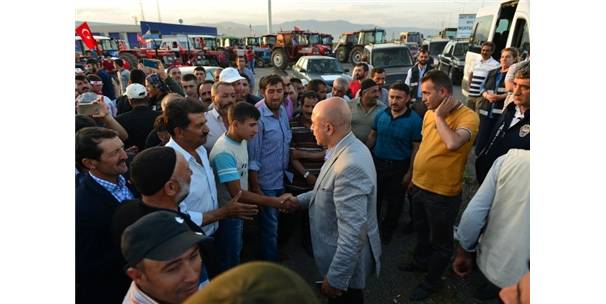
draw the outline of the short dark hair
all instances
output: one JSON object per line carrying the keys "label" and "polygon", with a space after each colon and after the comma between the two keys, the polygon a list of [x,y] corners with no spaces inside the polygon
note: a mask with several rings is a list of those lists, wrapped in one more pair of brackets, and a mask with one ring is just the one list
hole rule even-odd
{"label": "short dark hair", "polygon": [[76,75],[75,78],[76,81],[83,81],[88,82],[88,80],[86,76],[82,75]]}
{"label": "short dark hair", "polygon": [[92,81],[102,81],[102,80],[98,75],[94,74],[90,74],[86,76],[89,82]]}
{"label": "short dark hair", "polygon": [[491,47],[491,50],[494,51],[495,46],[493,42],[489,41],[486,41],[482,43],[481,46],[482,47],[487,46]]}
{"label": "short dark hair", "polygon": [[369,67],[366,63],[362,62],[360,62],[356,64],[355,63],[354,68],[357,67],[362,67],[366,73],[367,72],[369,71]]}
{"label": "short dark hair", "polygon": [[122,67],[124,66],[124,63],[122,59],[118,59],[114,60],[114,62],[117,66]]}
{"label": "short dark hair", "polygon": [[378,74],[385,73],[385,70],[383,68],[379,67],[376,67],[372,69],[370,73],[371,78],[374,77],[375,74],[380,73]]}
{"label": "short dark hair", "polygon": [[419,48],[419,54],[421,53],[428,54],[428,50],[425,48]]}
{"label": "short dark hair", "polygon": [[210,84],[212,86],[214,83],[214,81],[210,80],[205,80],[201,82],[197,85],[196,92],[200,93],[200,91],[199,91],[202,85],[206,84]]}
{"label": "short dark hair", "polygon": [[301,79],[294,77],[293,76],[290,80],[291,84],[293,83],[297,83],[302,84],[302,83]]}
{"label": "short dark hair", "polygon": [[314,79],[310,81],[309,82],[306,87],[307,92],[308,91],[312,91],[317,92],[319,89],[320,85],[323,85],[327,87],[326,83],[323,80],[319,79]]}
{"label": "short dark hair", "polygon": [[85,115],[77,114],[75,117],[75,132],[77,132],[81,129],[85,128],[86,127],[95,127],[96,125],[96,121],[95,123],[94,119],[89,116]]}
{"label": "short dark hair", "polygon": [[392,90],[404,91],[407,95],[410,95],[410,90],[409,86],[404,83],[400,81],[398,81],[390,86],[389,89]]}
{"label": "short dark hair", "polygon": [[282,78],[278,75],[272,74],[262,78],[260,84],[260,88],[263,92],[269,85],[275,85],[279,83],[284,85]]}
{"label": "short dark hair", "polygon": [[197,71],[201,71],[205,73],[206,73],[206,69],[205,71],[204,67],[200,66],[196,66],[193,71],[195,72]]}
{"label": "short dark hair", "polygon": [[234,120],[243,123],[248,119],[251,118],[255,120],[258,120],[260,116],[259,110],[253,105],[246,102],[239,102],[232,106],[228,110],[228,122],[231,124]]}
{"label": "short dark hair", "polygon": [[421,83],[423,83],[427,81],[431,81],[436,89],[443,88],[447,88],[445,89],[449,92],[447,93],[452,93],[453,89],[452,81],[451,80],[448,76],[447,74],[440,70],[432,70],[428,72],[423,76]]}
{"label": "short dark hair", "polygon": [[303,103],[306,98],[312,98],[318,100],[319,100],[319,98],[318,94],[314,91],[305,91],[301,96],[301,101],[303,101]]}
{"label": "short dark hair", "polygon": [[530,79],[530,63],[528,62],[524,64],[523,64],[519,67],[517,69],[514,74],[514,78],[525,79]]}
{"label": "short dark hair", "polygon": [[250,85],[251,81],[250,83],[250,77],[244,73],[239,73],[240,75],[241,76],[246,79],[249,85]]}
{"label": "short dark hair", "polygon": [[247,62],[246,58],[243,56],[239,56],[236,58],[236,62],[240,60],[241,59],[242,59],[246,62]]}
{"label": "short dark hair", "polygon": [[191,81],[197,81],[197,79],[195,75],[191,74],[185,74],[181,79],[181,81],[186,81],[184,82]]}
{"label": "short dark hair", "polygon": [[76,165],[83,167],[82,160],[85,158],[99,160],[103,151],[97,145],[104,139],[112,139],[118,137],[118,133],[113,130],[101,127],[85,127],[76,132],[75,143],[76,141]]}
{"label": "short dark hair", "polygon": [[167,69],[166,73],[169,74],[170,74],[171,71],[176,68],[178,69],[178,66],[174,65],[170,66],[167,68]]}
{"label": "short dark hair", "polygon": [[205,109],[204,109],[203,105],[195,102],[191,102],[183,98],[178,98],[166,105],[166,108],[162,115],[168,132],[173,136],[175,135],[174,129],[177,128],[185,129],[189,126],[190,122],[188,115],[191,113],[203,113]]}
{"label": "short dark hair", "polygon": [[146,75],[144,71],[139,69],[134,69],[130,71],[129,81],[130,79],[131,84],[137,83],[140,84],[145,85],[145,81]]}

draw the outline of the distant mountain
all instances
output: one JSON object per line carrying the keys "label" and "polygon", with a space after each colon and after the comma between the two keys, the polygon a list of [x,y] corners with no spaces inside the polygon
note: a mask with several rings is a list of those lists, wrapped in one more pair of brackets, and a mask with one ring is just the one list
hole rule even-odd
{"label": "distant mountain", "polygon": [[[423,33],[426,37],[430,35],[435,35],[440,29],[410,27],[381,27],[371,24],[356,24],[346,21],[341,20],[331,21],[303,20],[296,20],[272,25],[273,33],[277,32],[281,30],[291,30],[296,26],[301,29],[332,34],[336,41],[342,32],[347,32],[356,31],[362,29],[370,29],[376,27],[383,28],[386,32],[386,37],[388,40],[397,39],[402,31],[415,31]],[[216,26],[219,34],[242,37],[251,35],[251,30],[257,35],[261,35],[266,34],[267,29],[267,25],[247,25],[231,22],[221,22],[219,23],[206,23],[197,25]]]}

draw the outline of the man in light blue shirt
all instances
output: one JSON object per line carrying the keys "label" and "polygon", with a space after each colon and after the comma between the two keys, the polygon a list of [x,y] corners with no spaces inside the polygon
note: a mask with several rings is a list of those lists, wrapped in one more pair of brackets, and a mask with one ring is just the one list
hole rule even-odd
{"label": "man in light blue shirt", "polygon": [[[248,142],[249,165],[249,185],[250,191],[263,195],[278,197],[284,193],[284,177],[292,181],[293,174],[287,170],[289,163],[289,147],[292,136],[286,111],[282,105],[284,94],[284,84],[282,78],[277,75],[270,75],[261,82],[260,88],[264,93],[265,98],[258,102],[256,106],[261,114],[258,124],[258,134]],[[277,237],[278,223],[278,209],[271,207],[262,207],[260,216],[261,226],[261,258],[271,261],[278,261]]]}

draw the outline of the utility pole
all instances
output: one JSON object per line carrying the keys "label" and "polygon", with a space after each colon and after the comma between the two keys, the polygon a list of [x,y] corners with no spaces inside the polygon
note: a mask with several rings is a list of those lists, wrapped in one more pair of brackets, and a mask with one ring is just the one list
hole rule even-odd
{"label": "utility pole", "polygon": [[139,2],[140,8],[141,20],[144,21],[145,21],[144,11],[143,8],[142,1],[140,0]]}
{"label": "utility pole", "polygon": [[160,13],[159,0],[156,0],[157,6],[158,22],[162,22]]}
{"label": "utility pole", "polygon": [[272,23],[271,4],[271,0],[268,0],[268,17],[267,30],[267,34],[271,34],[272,32]]}

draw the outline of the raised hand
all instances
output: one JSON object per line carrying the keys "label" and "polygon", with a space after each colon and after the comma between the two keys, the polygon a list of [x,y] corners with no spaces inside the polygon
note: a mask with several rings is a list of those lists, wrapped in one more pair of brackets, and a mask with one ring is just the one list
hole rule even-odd
{"label": "raised hand", "polygon": [[258,214],[258,207],[255,205],[248,204],[237,202],[243,192],[239,191],[237,195],[232,198],[223,208],[225,213],[225,218],[231,218],[238,217],[247,220],[252,220],[254,215]]}
{"label": "raised hand", "polygon": [[440,105],[436,108],[435,113],[436,116],[444,118],[454,109],[459,105],[459,103],[455,101],[454,96],[450,95],[444,99]]}

